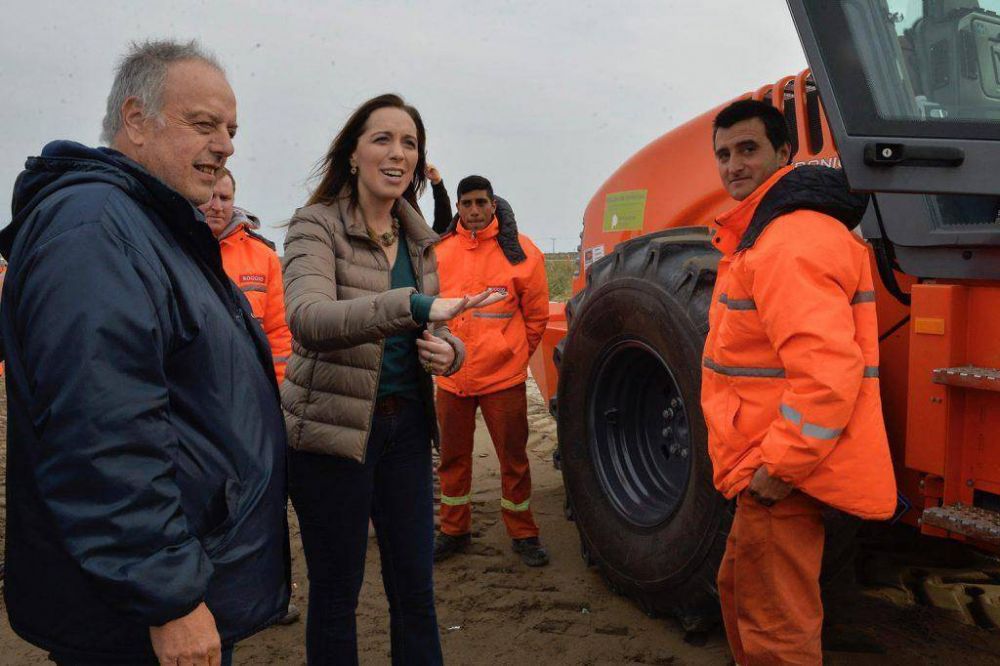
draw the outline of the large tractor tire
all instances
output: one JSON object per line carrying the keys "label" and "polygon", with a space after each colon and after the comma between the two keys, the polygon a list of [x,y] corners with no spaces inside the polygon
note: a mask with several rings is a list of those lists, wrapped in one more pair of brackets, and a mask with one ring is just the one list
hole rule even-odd
{"label": "large tractor tire", "polygon": [[[720,254],[711,246],[709,230],[700,227],[667,230],[621,243],[614,252],[591,265],[586,286],[567,304],[568,335],[555,351],[559,372],[557,403],[559,458],[567,499],[567,512],[578,528],[584,560],[597,567],[612,589],[634,599],[646,613],[673,615],[689,630],[705,630],[719,620],[716,577],[732,518],[733,505],[714,489],[700,396],[701,358],[708,327],[708,313]],[[828,521],[823,578],[834,585],[850,572],[857,521],[841,516]]]}
{"label": "large tractor tire", "polygon": [[673,229],[628,241],[591,266],[586,285],[568,304],[569,333],[557,351],[559,374],[557,407],[560,459],[569,510],[579,530],[583,558],[599,567],[612,589],[633,598],[648,614],[673,614],[692,630],[717,619],[715,579],[731,520],[730,504],[714,490],[707,448],[707,433],[700,409],[700,361],[708,326],[708,310],[720,255],[711,245],[707,228]]}

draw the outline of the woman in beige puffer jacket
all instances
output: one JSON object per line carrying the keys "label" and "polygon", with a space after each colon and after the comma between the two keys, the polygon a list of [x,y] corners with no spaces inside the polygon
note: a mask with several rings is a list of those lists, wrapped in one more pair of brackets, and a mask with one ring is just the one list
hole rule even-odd
{"label": "woman in beige puffer jacket", "polygon": [[299,520],[310,583],[306,646],[309,664],[357,664],[355,613],[364,570],[369,517],[375,525],[381,554],[383,578],[390,610],[393,664],[436,664],[442,661],[433,596],[432,567],[433,527],[431,441],[437,437],[431,375],[454,373],[464,357],[463,345],[443,324],[468,308],[491,304],[495,297],[438,298],[437,266],[433,246],[439,237],[425,225],[415,201],[423,185],[426,137],[419,113],[396,95],[382,95],[359,106],[336,137],[321,168],[322,179],[309,201],[291,220],[285,242],[284,277],[287,319],[293,336],[293,351],[282,387],[282,403],[289,435],[289,492]]}

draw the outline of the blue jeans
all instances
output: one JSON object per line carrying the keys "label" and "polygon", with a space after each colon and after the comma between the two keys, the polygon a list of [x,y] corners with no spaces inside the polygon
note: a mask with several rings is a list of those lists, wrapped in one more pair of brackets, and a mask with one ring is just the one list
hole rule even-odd
{"label": "blue jeans", "polygon": [[381,557],[383,582],[389,605],[393,665],[443,663],[433,593],[433,510],[430,429],[423,405],[415,396],[411,399],[389,399],[385,409],[376,409],[364,464],[341,457],[289,451],[289,492],[298,518],[310,583],[306,635],[307,662],[314,666],[357,664],[356,610],[365,568],[369,516],[375,525]]}

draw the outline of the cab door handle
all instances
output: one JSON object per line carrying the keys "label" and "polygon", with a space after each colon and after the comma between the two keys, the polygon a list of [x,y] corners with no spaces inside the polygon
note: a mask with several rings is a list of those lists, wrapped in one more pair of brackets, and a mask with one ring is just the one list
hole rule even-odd
{"label": "cab door handle", "polygon": [[886,167],[901,166],[949,167],[959,167],[964,161],[965,155],[963,150],[959,148],[943,146],[909,146],[899,143],[866,143],[863,156],[865,165]]}

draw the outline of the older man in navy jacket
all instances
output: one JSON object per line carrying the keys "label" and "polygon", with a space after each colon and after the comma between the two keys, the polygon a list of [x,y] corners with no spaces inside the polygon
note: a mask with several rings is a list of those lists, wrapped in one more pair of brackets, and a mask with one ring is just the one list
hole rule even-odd
{"label": "older man in navy jacket", "polygon": [[217,243],[194,206],[210,199],[217,170],[232,152],[236,123],[235,98],[218,64],[192,43],[155,42],[137,46],[121,65],[109,99],[103,132],[112,149],[92,149],[70,142],[53,142],[28,162],[15,187],[12,224],[0,234],[0,251],[11,260],[0,313],[0,332],[7,359],[8,425],[6,599],[11,625],[22,638],[51,651],[54,661],[67,664],[122,663],[219,664],[231,659],[231,645],[283,615],[289,596],[288,547],[285,519],[285,436],[268,345],[245,300],[224,274]]}

